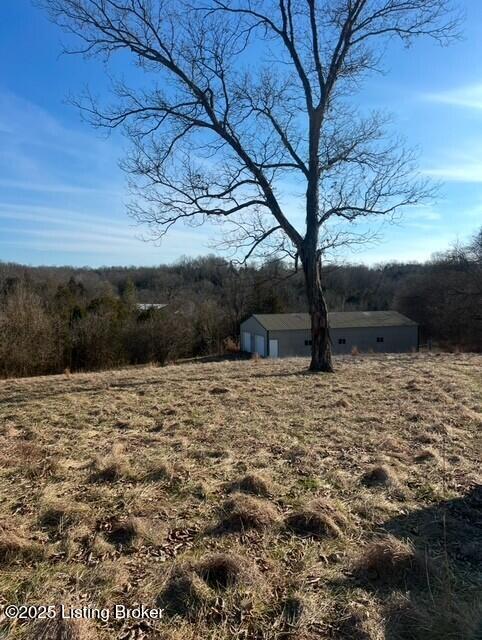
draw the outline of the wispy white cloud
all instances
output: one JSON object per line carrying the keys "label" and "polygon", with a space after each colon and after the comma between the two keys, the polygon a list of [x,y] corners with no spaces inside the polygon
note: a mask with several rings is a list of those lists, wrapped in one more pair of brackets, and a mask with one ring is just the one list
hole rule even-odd
{"label": "wispy white cloud", "polygon": [[440,152],[433,156],[432,162],[427,164],[421,171],[427,176],[436,179],[449,182],[472,183],[482,183],[482,138],[479,139],[476,132],[471,131],[469,136],[461,136],[457,142],[441,148]]}
{"label": "wispy white cloud", "polygon": [[411,225],[422,222],[428,223],[440,220],[441,216],[440,212],[435,209],[433,204],[419,204],[419,205],[407,208],[402,215],[402,222]]}
{"label": "wispy white cloud", "polygon": [[118,138],[101,139],[97,134],[87,127],[68,126],[40,107],[7,91],[0,89],[0,189],[36,192],[44,192],[48,194],[78,194],[102,191],[118,193],[122,191],[124,179],[117,166],[117,160],[120,154],[120,146]]}
{"label": "wispy white cloud", "polygon": [[[94,257],[87,262],[93,266],[109,264],[115,261],[120,264],[158,264],[174,260],[180,256],[188,254],[199,255],[206,253],[208,247],[197,238],[195,244],[191,235],[181,230],[171,232],[169,242],[156,245],[145,243],[133,236],[129,239],[111,241],[86,234],[47,234],[42,235],[33,233],[30,237],[9,239],[0,241],[0,248],[9,249],[13,251],[26,250],[44,254],[43,264],[63,264],[66,258],[59,260],[59,256],[72,256],[73,260],[67,259],[69,263],[86,264],[78,257],[89,256]],[[187,252],[188,246],[196,246],[197,252]]]}
{"label": "wispy white cloud", "polygon": [[47,238],[59,244],[63,242],[76,241],[80,242],[85,241],[90,241],[93,243],[103,242],[104,250],[109,241],[114,241],[116,245],[126,244],[130,246],[135,238],[133,234],[124,233],[112,230],[109,234],[106,229],[102,234],[98,228],[91,231],[82,230],[77,228],[71,230],[53,229],[23,229],[4,227],[0,227],[4,233],[8,233],[10,237],[21,236],[28,236],[34,238]]}
{"label": "wispy white cloud", "polygon": [[132,232],[128,230],[130,226],[136,226],[128,224],[128,219],[123,217],[121,221],[99,215],[88,214],[78,211],[74,211],[68,208],[57,208],[45,206],[20,204],[16,204],[0,202],[0,219],[4,219],[12,221],[25,221],[45,225],[53,225],[60,226],[64,228],[73,227],[79,230],[85,228],[89,230],[94,230],[100,233],[109,233],[121,228],[132,237]]}
{"label": "wispy white cloud", "polygon": [[482,83],[474,83],[445,91],[425,94],[423,96],[424,99],[429,101],[434,102],[471,109],[482,110]]}
{"label": "wispy white cloud", "polygon": [[0,179],[0,188],[19,191],[36,192],[60,194],[93,194],[100,193],[118,197],[123,195],[121,190],[106,189],[101,187],[80,186],[67,183],[60,183],[50,182],[36,183],[27,181],[7,179]]}
{"label": "wispy white cloud", "polygon": [[[0,252],[9,251],[9,255],[14,255],[9,260],[17,261],[14,254],[25,251],[30,252],[43,256],[41,262],[45,264],[60,264],[64,263],[77,264],[88,264],[96,266],[112,263],[121,264],[158,264],[172,261],[183,255],[201,255],[206,253],[208,249],[207,243],[200,242],[200,238],[181,230],[173,230],[170,235],[169,242],[164,242],[159,245],[143,242],[134,236],[123,238],[108,238],[86,233],[69,233],[63,232],[55,233],[34,231],[23,234],[9,234],[9,239],[0,241]],[[196,247],[196,252],[188,251],[188,247]],[[21,262],[31,262],[22,258]],[[2,228],[0,232],[3,236],[4,231]]]}
{"label": "wispy white cloud", "polygon": [[44,256],[44,261],[48,263],[57,262],[58,255],[71,256],[72,262],[82,262],[84,255],[86,261],[93,265],[106,264],[110,262],[133,263],[156,263],[173,260],[186,253],[193,253],[188,249],[195,246],[198,254],[205,253],[209,247],[210,229],[206,227],[199,231],[181,228],[174,229],[170,232],[168,241],[157,244],[144,241],[145,230],[122,215],[116,220],[101,215],[85,214],[79,211],[38,205],[14,204],[0,201],[0,257],[6,252],[13,252],[15,261],[15,252],[34,251]]}
{"label": "wispy white cloud", "polygon": [[109,151],[118,152],[117,145],[115,139],[102,137],[86,127],[75,127],[67,126],[58,119],[39,106],[17,95],[3,89],[0,92],[0,133],[9,138],[18,145],[27,145],[31,147],[44,148],[63,155],[74,156],[91,159],[97,157],[100,150],[105,154]]}
{"label": "wispy white cloud", "polygon": [[454,182],[478,183],[482,183],[482,162],[478,163],[472,163],[453,165],[440,166],[424,170],[424,174],[431,177]]}

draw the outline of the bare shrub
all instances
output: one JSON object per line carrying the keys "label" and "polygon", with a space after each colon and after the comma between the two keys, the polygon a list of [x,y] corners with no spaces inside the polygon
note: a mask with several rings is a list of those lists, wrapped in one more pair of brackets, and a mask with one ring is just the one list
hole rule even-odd
{"label": "bare shrub", "polygon": [[224,340],[223,344],[225,353],[232,354],[236,354],[240,352],[240,347],[239,343],[235,341],[232,337],[228,337]]}
{"label": "bare shrub", "polygon": [[145,311],[124,328],[123,340],[125,349],[130,363],[134,364],[150,362],[162,365],[180,358],[193,355],[195,337],[193,320],[185,314],[183,308],[176,309],[171,305],[166,309]]}
{"label": "bare shrub", "polygon": [[5,299],[0,307],[0,374],[6,377],[13,376],[24,376],[51,373],[59,370],[61,359],[57,341],[54,321],[47,312],[41,299],[23,284],[19,284]]}

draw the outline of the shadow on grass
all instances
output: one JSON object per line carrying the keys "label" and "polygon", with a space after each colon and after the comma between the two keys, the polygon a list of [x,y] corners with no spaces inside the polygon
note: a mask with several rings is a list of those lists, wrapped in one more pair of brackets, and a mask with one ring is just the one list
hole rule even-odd
{"label": "shadow on grass", "polygon": [[[442,501],[429,507],[394,517],[382,525],[383,534],[361,552],[358,564],[344,587],[362,589],[371,594],[382,603],[384,623],[383,637],[387,640],[482,640],[482,485],[476,485],[465,497]],[[352,638],[371,640],[375,636],[355,628]],[[345,628],[337,638],[347,637]]]}
{"label": "shadow on grass", "polygon": [[469,493],[462,497],[439,502],[430,507],[392,518],[384,524],[385,531],[402,538],[411,538],[418,547],[423,546],[430,550],[431,555],[440,556],[447,554],[451,561],[464,566],[470,571],[470,566],[475,571],[482,572],[482,485],[475,485]]}

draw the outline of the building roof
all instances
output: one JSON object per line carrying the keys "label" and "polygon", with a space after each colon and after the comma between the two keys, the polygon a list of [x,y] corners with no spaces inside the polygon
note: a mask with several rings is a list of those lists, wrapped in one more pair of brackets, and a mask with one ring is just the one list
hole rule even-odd
{"label": "building roof", "polygon": [[[329,313],[329,323],[331,328],[335,329],[369,327],[406,326],[417,326],[417,323],[411,320],[405,316],[395,311],[357,311],[355,312],[333,312]],[[308,330],[312,327],[309,313],[285,313],[283,314],[254,314],[253,317],[267,330],[275,331],[294,330]]]}
{"label": "building roof", "polygon": [[158,310],[162,309],[169,305],[166,304],[158,303],[137,303],[137,308],[142,311],[153,309]]}

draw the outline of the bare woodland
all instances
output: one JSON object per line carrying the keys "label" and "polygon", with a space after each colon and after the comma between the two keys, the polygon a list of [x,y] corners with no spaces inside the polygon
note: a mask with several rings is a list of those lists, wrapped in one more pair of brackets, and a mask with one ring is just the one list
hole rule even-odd
{"label": "bare woodland", "polygon": [[[174,264],[155,267],[107,267],[95,269],[66,267],[33,267],[0,263],[0,376],[7,377],[104,369],[132,364],[155,363],[162,364],[187,358],[237,353],[240,323],[254,313],[277,313],[306,311],[308,306],[303,272],[293,272],[288,264],[275,260],[235,268],[229,261],[215,256],[196,259],[185,259]],[[330,309],[336,311],[396,309],[420,324],[422,348],[430,342],[436,350],[481,351],[482,344],[482,236],[480,232],[467,242],[451,248],[425,263],[392,263],[369,267],[365,265],[324,265],[322,272],[325,298]],[[164,310],[141,311],[136,303],[168,303]]]}

